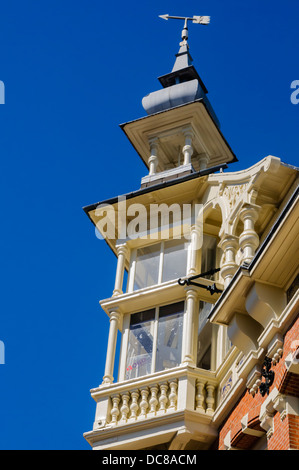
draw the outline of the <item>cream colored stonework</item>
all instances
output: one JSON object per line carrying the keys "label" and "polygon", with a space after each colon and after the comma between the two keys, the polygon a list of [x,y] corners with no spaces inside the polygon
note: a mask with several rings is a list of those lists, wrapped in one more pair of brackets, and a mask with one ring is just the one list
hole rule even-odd
{"label": "cream colored stonework", "polygon": [[[227,171],[208,175],[138,195],[126,204],[140,203],[147,206],[153,202],[162,201],[166,203],[197,203],[203,205],[203,232],[217,237],[220,271],[215,283],[224,292],[211,296],[208,291],[198,287],[184,288],[175,280],[128,293],[123,285],[124,268],[130,272],[132,265],[131,252],[149,241],[127,239],[119,246],[117,240],[109,240],[108,244],[118,257],[114,291],[110,297],[99,302],[110,319],[106,366],[103,382],[90,392],[96,403],[96,414],[93,429],[83,435],[94,449],[140,449],[165,444],[171,449],[185,449],[192,442],[197,449],[207,449],[217,435],[217,427],[242,391],[248,388],[252,394],[257,392],[262,361],[266,353],[277,362],[282,354],[282,336],[298,309],[298,294],[287,304],[286,291],[298,270],[298,200],[288,203],[298,184],[297,171],[281,162],[278,157],[268,156],[250,168],[235,172]],[[126,381],[124,374],[128,337],[129,317],[133,313],[185,299],[185,311],[183,323],[183,343],[181,364],[177,367]],[[215,304],[210,319],[212,326],[212,348],[213,370],[196,368],[197,344],[198,304],[199,300]],[[196,239],[195,231],[190,237],[191,243],[188,274],[193,275],[200,272],[200,251],[195,257],[192,247]],[[122,339],[118,378],[115,382],[113,376],[117,329],[122,332]],[[157,171],[157,149],[152,146],[149,165],[151,175]],[[266,430],[271,429],[271,417],[266,409],[262,422]],[[185,149],[185,161],[191,158],[191,135],[186,133],[189,147]],[[97,226],[96,209],[88,215]],[[214,281],[203,278],[199,281],[210,286]],[[228,351],[225,345],[229,339],[232,345]],[[279,225],[279,217],[284,215],[284,223]],[[272,237],[273,227],[277,221],[278,227]]]}

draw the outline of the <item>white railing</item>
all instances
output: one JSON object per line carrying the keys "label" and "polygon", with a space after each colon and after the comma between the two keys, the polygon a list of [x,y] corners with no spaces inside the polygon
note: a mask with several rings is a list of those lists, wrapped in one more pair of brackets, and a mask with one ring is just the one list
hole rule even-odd
{"label": "white railing", "polygon": [[170,382],[164,382],[151,385],[148,387],[143,387],[114,394],[111,396],[112,404],[112,408],[110,414],[110,420],[111,424],[118,424],[125,423],[129,420],[134,421],[136,420],[163,414],[170,411],[175,411],[177,408],[177,380],[173,380]]}
{"label": "white railing", "polygon": [[161,416],[180,411],[189,410],[207,416],[213,416],[216,404],[216,393],[217,383],[213,372],[207,371],[186,366],[182,366],[175,369],[171,369],[147,376],[94,389],[91,393],[97,404],[96,420],[93,427],[97,429],[102,427],[123,425],[129,423]]}

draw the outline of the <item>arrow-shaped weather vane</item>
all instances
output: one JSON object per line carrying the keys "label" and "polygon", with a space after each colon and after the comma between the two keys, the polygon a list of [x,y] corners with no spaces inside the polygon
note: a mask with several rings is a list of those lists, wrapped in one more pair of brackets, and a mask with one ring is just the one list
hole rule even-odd
{"label": "arrow-shaped weather vane", "polygon": [[187,40],[188,36],[188,21],[192,21],[193,23],[207,25],[210,23],[210,17],[208,16],[197,16],[189,17],[171,16],[167,14],[165,15],[159,15],[159,17],[166,20],[171,19],[175,19],[184,20],[184,28],[182,32],[182,38],[183,40]]}

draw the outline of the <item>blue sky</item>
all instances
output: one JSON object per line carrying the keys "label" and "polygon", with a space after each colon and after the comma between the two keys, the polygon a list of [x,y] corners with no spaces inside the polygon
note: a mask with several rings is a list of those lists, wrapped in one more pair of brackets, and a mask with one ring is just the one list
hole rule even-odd
{"label": "blue sky", "polygon": [[211,24],[206,27],[191,24],[189,30],[190,51],[196,68],[209,91],[208,96],[220,121],[223,134],[240,161],[229,167],[232,171],[248,167],[268,155],[274,155],[293,165],[299,165],[298,144],[299,105],[291,104],[291,81],[299,80],[298,59],[298,28],[299,4],[297,0],[256,0],[241,2],[236,0],[168,1],[109,2],[73,0],[11,0],[0,5],[0,79],[5,85],[5,104],[0,106],[0,150],[1,160],[0,183],[2,224],[1,233],[1,292],[0,339],[5,345],[5,364],[0,365],[0,449],[90,449],[82,435],[92,427],[96,407],[88,391],[102,382],[108,333],[108,320],[98,305],[99,300],[110,296],[113,290],[116,260],[104,241],[97,240],[93,227],[82,210],[83,206],[137,189],[146,169],[118,125],[145,115],[140,100],[148,93],[160,88],[157,77],[171,71],[180,40],[181,22],[159,20],[159,14],[183,15],[211,15]]}

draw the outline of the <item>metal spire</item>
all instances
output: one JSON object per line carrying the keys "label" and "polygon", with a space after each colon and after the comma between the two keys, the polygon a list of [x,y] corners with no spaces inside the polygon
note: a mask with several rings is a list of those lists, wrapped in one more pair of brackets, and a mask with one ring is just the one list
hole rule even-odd
{"label": "metal spire", "polygon": [[184,27],[182,31],[182,37],[183,41],[187,41],[188,37],[188,21],[192,21],[193,23],[207,25],[210,23],[210,17],[208,16],[197,16],[189,17],[171,16],[167,14],[165,15],[159,15],[159,17],[166,20],[171,19],[175,19],[184,20]]}

